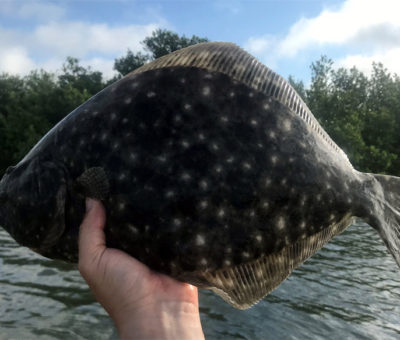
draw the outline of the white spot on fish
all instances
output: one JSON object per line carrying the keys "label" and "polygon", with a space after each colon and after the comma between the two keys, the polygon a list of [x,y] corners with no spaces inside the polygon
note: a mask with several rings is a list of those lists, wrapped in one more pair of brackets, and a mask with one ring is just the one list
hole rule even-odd
{"label": "white spot on fish", "polygon": [[277,163],[278,159],[279,158],[275,155],[272,155],[270,159],[273,165],[274,164],[275,165]]}
{"label": "white spot on fish", "polygon": [[129,224],[128,223],[128,227],[129,231],[133,233],[134,234],[138,234],[139,231],[138,231],[137,227],[133,226],[135,225]]}
{"label": "white spot on fish", "polygon": [[206,190],[208,188],[208,184],[206,180],[201,180],[199,184],[199,185],[201,189]]}
{"label": "white spot on fish", "polygon": [[231,261],[229,260],[225,260],[224,263],[225,266],[230,266],[231,265]]}
{"label": "white spot on fish", "polygon": [[209,86],[204,86],[202,90],[202,94],[205,96],[209,96],[211,91]]}
{"label": "white spot on fish", "polygon": [[219,217],[221,218],[225,216],[225,212],[224,209],[221,208],[221,210],[220,208],[217,214],[218,216]]}
{"label": "white spot on fish", "polygon": [[304,221],[302,221],[299,226],[301,230],[302,229],[305,229],[306,225],[306,222]]}
{"label": "white spot on fish", "polygon": [[95,117],[100,113],[97,111],[93,111],[91,115],[94,117]]}
{"label": "white spot on fish", "polygon": [[198,136],[199,140],[204,140],[205,138],[204,134],[203,133],[199,133]]}
{"label": "white spot on fish", "polygon": [[234,161],[234,157],[232,156],[231,156],[227,158],[226,161],[228,163],[232,163]]}
{"label": "white spot on fish", "polygon": [[156,97],[156,93],[152,91],[151,91],[147,93],[147,97],[150,98],[154,97],[155,95]]}
{"label": "white spot on fish", "polygon": [[195,242],[197,246],[201,246],[205,245],[205,238],[203,235],[199,234],[198,234],[197,233]]}
{"label": "white spot on fish", "polygon": [[181,144],[184,148],[188,148],[190,145],[188,141],[186,140],[182,140]]}
{"label": "white spot on fish", "polygon": [[182,225],[182,221],[180,219],[176,218],[173,220],[173,224],[176,226],[181,226]]}
{"label": "white spot on fish", "polygon": [[218,165],[215,167],[215,171],[218,173],[221,173],[223,169],[220,165]]}
{"label": "white spot on fish", "polygon": [[180,122],[181,120],[181,116],[179,115],[175,115],[174,118],[175,123],[176,122]]}
{"label": "white spot on fish", "polygon": [[291,122],[289,119],[285,119],[283,122],[283,130],[287,132],[291,130],[292,129]]}
{"label": "white spot on fish", "polygon": [[264,185],[268,187],[272,182],[271,178],[267,177],[264,182],[266,184]]}
{"label": "white spot on fish", "polygon": [[191,109],[191,105],[187,103],[184,105],[184,109],[186,110],[190,110]]}
{"label": "white spot on fish", "polygon": [[262,206],[264,209],[268,209],[269,207],[269,202],[268,201],[264,201],[262,202]]}
{"label": "white spot on fish", "polygon": [[127,97],[127,99],[126,97],[124,101],[125,103],[126,104],[130,104],[132,100],[132,98],[131,97]]}
{"label": "white spot on fish", "polygon": [[269,133],[268,134],[270,138],[275,138],[276,136],[276,135],[275,131],[271,131],[273,130],[269,131]]}
{"label": "white spot on fish", "polygon": [[180,82],[184,84],[185,82],[186,84],[186,79],[185,78],[181,78],[180,81]]}
{"label": "white spot on fish", "polygon": [[242,256],[245,258],[249,258],[250,256],[251,255],[247,252],[242,252]]}
{"label": "white spot on fish", "polygon": [[262,243],[262,236],[259,234],[258,233],[255,237],[256,241],[260,243],[261,241]]}
{"label": "white spot on fish", "polygon": [[204,200],[205,201],[201,201],[200,203],[200,207],[203,209],[207,208],[208,204],[208,202]]}
{"label": "white spot on fish", "polygon": [[207,265],[207,260],[204,258],[202,258],[200,262],[201,265]]}
{"label": "white spot on fish", "polygon": [[282,216],[278,218],[277,225],[278,230],[283,230],[286,226],[286,222],[285,220]]}
{"label": "white spot on fish", "polygon": [[104,141],[108,138],[108,135],[105,131],[101,136],[101,140]]}
{"label": "white spot on fish", "polygon": [[232,90],[229,94],[229,98],[230,96],[231,98],[235,96],[235,94]]}
{"label": "white spot on fish", "polygon": [[265,103],[263,106],[264,110],[269,110],[270,108],[270,104],[269,103]]}
{"label": "white spot on fish", "polygon": [[137,156],[137,154],[133,152],[130,152],[129,155],[129,159],[132,161],[136,160]]}
{"label": "white spot on fish", "polygon": [[251,99],[254,95],[254,93],[252,92],[251,93],[250,91],[249,96]]}
{"label": "white spot on fish", "polygon": [[115,120],[117,117],[117,115],[114,111],[110,116],[111,120]]}
{"label": "white spot on fish", "polygon": [[250,163],[246,162],[244,162],[243,165],[243,169],[248,170],[250,170],[252,167]]}
{"label": "white spot on fish", "polygon": [[212,143],[212,149],[215,150],[219,150],[219,148],[218,144],[214,143]]}
{"label": "white spot on fish", "polygon": [[191,179],[191,177],[188,173],[184,173],[181,175],[181,179],[185,181],[187,181]]}
{"label": "white spot on fish", "polygon": [[166,192],[165,196],[168,198],[170,198],[174,196],[175,195],[174,191],[170,190]]}
{"label": "white spot on fish", "polygon": [[125,202],[120,202],[118,205],[118,210],[120,211],[124,210],[126,205]]}
{"label": "white spot on fish", "polygon": [[259,125],[258,124],[257,120],[253,119],[250,121],[251,125],[255,126]]}
{"label": "white spot on fish", "polygon": [[228,117],[226,116],[222,116],[220,119],[221,121],[225,123],[229,121]]}
{"label": "white spot on fish", "polygon": [[160,155],[156,158],[160,161],[160,162],[165,163],[167,159],[167,157],[165,153]]}

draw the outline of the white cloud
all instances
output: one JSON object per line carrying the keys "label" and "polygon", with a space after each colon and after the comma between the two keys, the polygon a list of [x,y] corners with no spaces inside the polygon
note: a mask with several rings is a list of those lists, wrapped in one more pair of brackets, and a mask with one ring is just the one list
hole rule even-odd
{"label": "white cloud", "polygon": [[153,31],[160,26],[156,23],[145,25],[133,25],[112,27],[105,24],[93,24],[81,22],[53,22],[38,26],[31,32],[12,30],[5,30],[0,27],[0,72],[6,72],[14,74],[26,75],[31,69],[42,68],[49,71],[55,71],[60,68],[67,56],[78,57],[83,64],[93,62],[92,68],[103,72],[106,77],[114,75],[112,68],[114,59],[125,54],[128,48],[134,51],[144,50],[140,42]]}
{"label": "white cloud", "polygon": [[273,46],[273,39],[269,36],[264,36],[266,37],[261,37],[257,38],[253,37],[249,38],[245,45],[245,49],[252,53],[257,54],[265,52],[272,44]]}
{"label": "white cloud", "polygon": [[81,64],[86,67],[90,66],[92,70],[97,71],[101,71],[106,79],[111,79],[117,73],[113,70],[114,60],[103,58],[90,58],[92,59],[88,59],[82,60]]}
{"label": "white cloud", "polygon": [[386,52],[380,53],[376,53],[372,55],[363,55],[359,54],[355,55],[350,55],[339,60],[334,64],[338,67],[342,67],[349,68],[355,66],[366,74],[370,76],[372,69],[372,62],[380,62],[389,70],[400,75],[400,62],[399,64],[400,56],[400,47],[394,48]]}
{"label": "white cloud", "polygon": [[[301,50],[317,45],[342,45],[358,43],[374,48],[375,44],[381,45],[381,39],[389,38],[387,40],[398,44],[399,40],[392,40],[400,28],[400,22],[398,18],[398,13],[400,13],[400,2],[397,0],[383,0],[379,1],[359,0],[348,0],[337,10],[324,10],[317,17],[309,19],[303,18],[292,26],[289,33],[279,45],[280,55],[294,56]],[[378,28],[380,34],[376,33]]]}
{"label": "white cloud", "polygon": [[0,27],[0,72],[24,75],[28,74],[30,70],[40,68],[54,72],[60,69],[67,56],[79,58],[82,65],[91,66],[93,70],[99,70],[108,78],[114,75],[113,67],[114,59],[125,54],[128,48],[135,52],[142,51],[144,47],[139,43],[157,28],[168,27],[168,23],[159,16],[147,24],[112,25],[104,23],[95,23],[68,19],[65,3],[45,1],[24,1],[0,0],[0,17],[14,18],[25,22],[20,29]]}
{"label": "white cloud", "polygon": [[6,50],[0,51],[0,70],[4,70],[6,72],[13,74],[25,74],[35,67],[34,63],[29,57],[27,52],[24,48],[20,47],[15,47]]}
{"label": "white cloud", "polygon": [[30,1],[26,2],[11,0],[0,0],[0,14],[4,14],[10,17],[14,17],[18,18],[27,19],[48,20],[48,18],[52,18],[53,21],[59,19],[65,15],[65,9],[62,7],[54,3],[41,1]]}
{"label": "white cloud", "polygon": [[79,57],[83,57],[90,53],[98,53],[108,55],[112,55],[124,53],[128,47],[134,51],[143,49],[140,42],[154,30],[158,28],[158,24],[120,26],[112,27],[106,24],[92,24],[81,22],[65,22],[61,23],[52,22],[37,27],[31,37],[31,42],[41,50],[45,49],[48,53],[60,55],[69,55]]}
{"label": "white cloud", "polygon": [[318,16],[311,18],[302,18],[293,24],[285,36],[272,38],[269,36],[253,37],[248,40],[249,49],[264,60],[275,61],[286,58],[293,58],[304,52],[317,49],[322,51],[326,48],[340,48],[349,51],[359,50],[359,54],[348,55],[339,62],[343,65],[348,65],[355,61],[363,65],[368,62],[382,60],[385,66],[398,70],[396,59],[398,60],[398,50],[400,46],[400,22],[399,18],[400,8],[400,0],[382,0],[378,1],[368,0],[345,0],[341,6],[334,9],[324,9]]}

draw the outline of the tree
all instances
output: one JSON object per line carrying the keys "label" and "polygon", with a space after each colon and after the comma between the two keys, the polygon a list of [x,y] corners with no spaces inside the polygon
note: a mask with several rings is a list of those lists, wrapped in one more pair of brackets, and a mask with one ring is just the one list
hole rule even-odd
{"label": "tree", "polygon": [[114,69],[119,72],[117,79],[125,75],[148,62],[182,48],[190,46],[198,43],[207,42],[208,38],[201,38],[194,35],[190,38],[184,36],[180,36],[172,31],[158,29],[153,32],[151,36],[146,38],[141,42],[144,47],[145,51],[149,52],[149,54],[144,54],[140,52],[134,53],[128,49],[127,54],[124,56],[115,60],[114,65]]}

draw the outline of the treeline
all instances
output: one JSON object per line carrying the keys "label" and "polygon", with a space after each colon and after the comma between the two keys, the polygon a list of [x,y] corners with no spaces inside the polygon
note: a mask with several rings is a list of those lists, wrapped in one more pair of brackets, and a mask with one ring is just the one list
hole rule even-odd
{"label": "treeline", "polygon": [[[368,77],[356,68],[348,69],[334,69],[332,61],[325,57],[311,64],[312,77],[310,86],[305,88],[304,83],[289,76],[289,80],[306,102],[323,127],[337,144],[345,150],[354,166],[359,170],[400,175],[400,77],[391,74],[380,64],[374,64],[372,74]],[[8,166],[16,164],[47,131],[70,112],[106,86],[147,62],[176,50],[196,43],[209,41],[205,38],[180,36],[171,31],[157,30],[142,42],[146,53],[134,53],[128,50],[125,56],[115,60],[114,65],[117,74],[112,80],[104,80],[102,73],[80,65],[77,59],[69,57],[56,75],[42,70],[31,72],[28,76],[22,77],[5,74],[0,75],[0,178]]]}
{"label": "treeline", "polygon": [[390,74],[381,63],[373,63],[372,73],[367,76],[355,67],[349,69],[343,68],[333,69],[333,61],[324,56],[311,65],[311,83],[309,88],[305,89],[304,83],[289,77],[290,82],[305,101],[310,109],[323,127],[331,137],[346,153],[356,169],[367,172],[384,173],[400,176],[400,77],[395,74]]}

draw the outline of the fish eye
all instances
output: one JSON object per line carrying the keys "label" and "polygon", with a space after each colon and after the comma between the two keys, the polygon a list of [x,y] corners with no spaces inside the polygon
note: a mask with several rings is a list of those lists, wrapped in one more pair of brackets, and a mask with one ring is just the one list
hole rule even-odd
{"label": "fish eye", "polygon": [[10,166],[6,169],[5,174],[7,175],[12,172],[15,168],[17,166]]}

